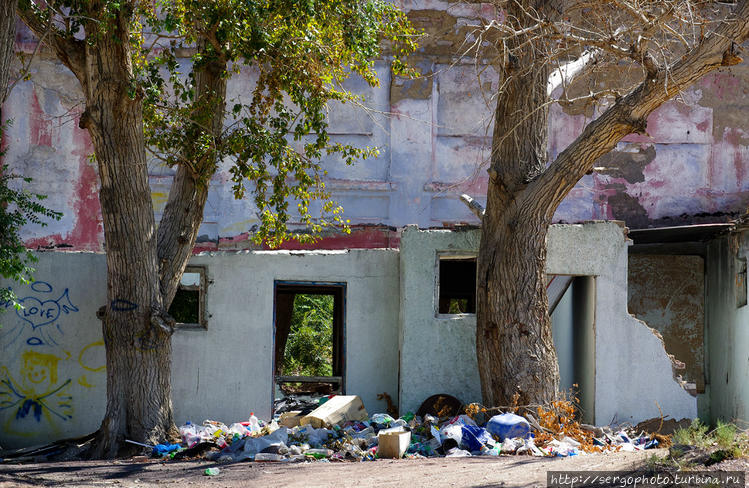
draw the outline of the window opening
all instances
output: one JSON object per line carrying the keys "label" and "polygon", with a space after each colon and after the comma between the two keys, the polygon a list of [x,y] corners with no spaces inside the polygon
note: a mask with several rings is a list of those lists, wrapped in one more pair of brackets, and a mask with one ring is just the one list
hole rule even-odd
{"label": "window opening", "polygon": [[204,315],[205,293],[205,268],[199,267],[187,266],[180,280],[176,294],[169,309],[169,314],[176,320],[178,327],[189,328],[205,328],[206,324]]}
{"label": "window opening", "polygon": [[275,404],[285,398],[302,395],[322,395],[342,393],[344,364],[343,350],[344,336],[344,308],[345,284],[336,284],[276,283],[275,304],[275,357],[274,374],[277,387],[275,391]]}
{"label": "window opening", "polygon": [[475,314],[476,300],[476,257],[471,257],[439,256],[438,299],[438,314]]}

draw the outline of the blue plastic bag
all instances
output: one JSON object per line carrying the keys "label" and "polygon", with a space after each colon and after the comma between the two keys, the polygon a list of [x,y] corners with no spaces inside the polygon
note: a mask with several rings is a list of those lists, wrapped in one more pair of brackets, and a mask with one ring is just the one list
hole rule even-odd
{"label": "blue plastic bag", "polygon": [[489,443],[493,444],[494,442],[490,434],[486,429],[477,426],[463,425],[462,428],[462,433],[461,446],[465,447],[468,451],[472,452],[481,450],[481,447]]}
{"label": "blue plastic bag", "polygon": [[530,425],[526,419],[512,413],[506,413],[494,416],[486,423],[486,430],[493,435],[498,436],[501,442],[508,438],[530,438]]}
{"label": "blue plastic bag", "polygon": [[181,448],[181,444],[159,444],[153,447],[152,455],[162,457],[168,454]]}

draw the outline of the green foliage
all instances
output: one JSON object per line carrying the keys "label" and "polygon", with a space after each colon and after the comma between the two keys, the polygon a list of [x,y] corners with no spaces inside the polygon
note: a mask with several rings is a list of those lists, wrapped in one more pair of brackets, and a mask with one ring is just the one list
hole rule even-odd
{"label": "green foliage", "polygon": [[334,297],[330,295],[320,295],[298,294],[295,298],[290,330],[284,353],[283,368],[283,375],[296,376],[331,376],[333,360],[333,327]]}
{"label": "green foliage", "polygon": [[723,448],[728,448],[734,443],[738,432],[736,426],[732,424],[723,422],[722,420],[718,420],[716,427],[713,434],[719,446]]}
{"label": "green foliage", "polygon": [[[138,43],[138,76],[144,93],[147,142],[167,165],[189,165],[198,180],[207,184],[219,161],[230,160],[234,194],[240,199],[249,191],[253,194],[260,224],[255,237],[274,246],[291,237],[305,241],[328,225],[346,226],[340,208],[325,189],[320,159],[335,154],[348,164],[378,154],[376,149],[333,142],[328,132],[328,103],[362,103],[362,98],[343,88],[343,82],[354,74],[375,87],[379,82],[373,61],[382,55],[382,41],[388,41],[395,72],[411,75],[402,59],[415,49],[415,32],[405,15],[385,0],[269,0],[248,2],[243,0],[181,0],[157,3],[144,20],[151,30],[166,36],[158,54],[152,54],[153,44]],[[254,75],[258,82],[239,97],[228,101],[220,92],[213,97],[196,95],[197,75],[203,70],[227,79],[243,71]],[[295,213],[305,228],[303,233],[292,234],[286,226]],[[221,134],[212,129],[217,109],[223,119]],[[193,51],[190,65],[179,62],[179,52]],[[311,201],[322,201],[320,215],[313,215]]]}
{"label": "green foliage", "polygon": [[711,444],[711,440],[708,435],[709,427],[696,418],[694,418],[689,428],[680,428],[675,431],[673,435],[673,440],[675,444],[694,445],[694,446],[705,447]]}
{"label": "green foliage", "polygon": [[[43,218],[61,219],[62,214],[51,210],[45,207],[39,202],[45,199],[45,195],[36,194],[25,190],[18,190],[13,188],[13,182],[19,180],[27,183],[32,182],[31,178],[24,178],[8,172],[7,166],[3,165],[0,174],[0,276],[22,284],[29,284],[32,280],[32,274],[34,270],[31,266],[36,260],[35,256],[25,248],[19,234],[21,227],[29,223],[44,226]],[[0,311],[12,306],[19,308],[16,298],[10,288],[0,288]],[[0,139],[4,128],[0,125]],[[4,148],[0,153],[0,158],[4,153]]]}
{"label": "green foliage", "polygon": [[698,419],[694,419],[690,427],[678,429],[673,434],[674,444],[684,444],[704,448],[718,447],[718,449],[711,453],[708,464],[713,464],[726,459],[743,457],[749,454],[749,434],[740,430],[733,424],[718,420],[715,428],[711,432],[708,426],[704,424]]}

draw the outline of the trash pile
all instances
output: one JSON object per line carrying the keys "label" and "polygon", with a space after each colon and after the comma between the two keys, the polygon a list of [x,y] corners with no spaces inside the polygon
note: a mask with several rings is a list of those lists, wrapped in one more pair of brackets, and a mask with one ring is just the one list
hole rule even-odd
{"label": "trash pile", "polygon": [[653,448],[659,445],[658,439],[647,435],[636,436],[623,430],[615,432],[608,428],[595,428],[578,424],[570,414],[574,410],[563,402],[553,404],[550,410],[538,409],[538,420],[528,414],[529,419],[511,412],[500,413],[481,423],[477,422],[486,416],[486,410],[471,404],[464,413],[442,417],[425,412],[423,416],[408,413],[396,419],[383,412],[368,416],[359,396],[339,396],[321,397],[319,406],[314,409],[288,410],[277,414],[271,422],[264,422],[251,413],[248,421],[227,425],[207,419],[202,425],[188,423],[179,428],[183,444],[160,445],[153,447],[153,455],[177,459],[199,457],[219,462],[254,461],[364,461],[379,458],[398,458],[492,456],[511,454],[541,456],[572,456],[591,452],[614,451],[632,451]]}

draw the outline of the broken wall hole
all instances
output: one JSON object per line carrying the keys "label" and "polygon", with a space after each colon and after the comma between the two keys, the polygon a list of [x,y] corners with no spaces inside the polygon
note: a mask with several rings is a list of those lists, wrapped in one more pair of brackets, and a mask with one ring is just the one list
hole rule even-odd
{"label": "broken wall hole", "polygon": [[468,314],[476,314],[476,255],[437,254],[437,314],[445,315]]}
{"label": "broken wall hole", "polygon": [[706,393],[706,373],[707,369],[705,353],[706,315],[706,263],[705,257],[695,254],[686,254],[678,247],[672,245],[673,249],[663,249],[661,254],[639,252],[628,256],[628,311],[658,334],[667,353],[671,355],[675,379],[692,395]]}
{"label": "broken wall hole", "polygon": [[344,312],[346,283],[282,282],[276,281],[275,286],[274,325],[274,402],[295,395],[319,395],[340,394],[344,392]]}

